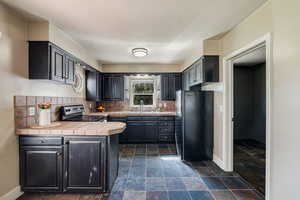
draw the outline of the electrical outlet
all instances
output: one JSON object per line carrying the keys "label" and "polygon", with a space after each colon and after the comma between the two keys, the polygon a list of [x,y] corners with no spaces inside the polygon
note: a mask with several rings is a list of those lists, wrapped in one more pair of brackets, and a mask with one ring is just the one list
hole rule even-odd
{"label": "electrical outlet", "polygon": [[29,107],[28,110],[28,115],[30,116],[34,116],[35,114],[35,107]]}

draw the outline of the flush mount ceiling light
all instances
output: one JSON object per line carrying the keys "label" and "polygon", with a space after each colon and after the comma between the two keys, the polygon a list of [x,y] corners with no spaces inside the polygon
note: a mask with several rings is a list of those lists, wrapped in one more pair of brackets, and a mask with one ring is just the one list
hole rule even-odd
{"label": "flush mount ceiling light", "polygon": [[148,55],[148,50],[145,48],[136,48],[132,49],[132,55],[136,57],[144,57]]}

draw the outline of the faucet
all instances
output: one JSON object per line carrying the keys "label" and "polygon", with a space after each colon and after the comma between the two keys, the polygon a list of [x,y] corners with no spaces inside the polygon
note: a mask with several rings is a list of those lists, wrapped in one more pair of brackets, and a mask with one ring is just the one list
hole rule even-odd
{"label": "faucet", "polygon": [[143,112],[143,108],[144,104],[143,100],[140,100],[140,112]]}

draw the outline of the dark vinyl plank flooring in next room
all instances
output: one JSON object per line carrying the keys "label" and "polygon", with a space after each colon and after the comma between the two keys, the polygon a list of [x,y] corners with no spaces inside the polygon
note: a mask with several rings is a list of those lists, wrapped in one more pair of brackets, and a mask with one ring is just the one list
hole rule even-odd
{"label": "dark vinyl plank flooring in next room", "polygon": [[120,152],[120,162],[119,175],[116,181],[112,192],[109,197],[105,198],[100,195],[74,195],[70,194],[66,195],[54,195],[50,196],[44,195],[37,195],[31,198],[27,195],[23,195],[19,200],[37,200],[38,196],[42,200],[74,200],[128,200],[262,200],[264,198],[236,173],[228,173],[223,171],[212,162],[208,161],[189,163],[183,163],[176,155],[175,145],[169,144],[130,144],[126,145],[121,145]]}

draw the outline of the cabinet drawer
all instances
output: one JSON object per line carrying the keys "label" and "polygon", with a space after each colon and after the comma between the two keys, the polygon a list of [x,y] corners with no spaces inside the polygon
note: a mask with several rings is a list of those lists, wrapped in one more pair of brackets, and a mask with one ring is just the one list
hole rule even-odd
{"label": "cabinet drawer", "polygon": [[63,142],[62,137],[22,137],[21,135],[20,140],[20,145],[51,145],[62,145]]}
{"label": "cabinet drawer", "polygon": [[159,121],[159,125],[162,126],[174,126],[174,122],[172,121]]}
{"label": "cabinet drawer", "polygon": [[162,133],[173,133],[174,131],[174,127],[172,126],[160,126],[159,128],[159,132]]}
{"label": "cabinet drawer", "polygon": [[159,136],[159,141],[174,141],[174,136],[170,135],[166,135],[162,134],[160,135]]}
{"label": "cabinet drawer", "polygon": [[167,116],[163,117],[159,117],[159,121],[174,121],[174,117],[170,116]]}

